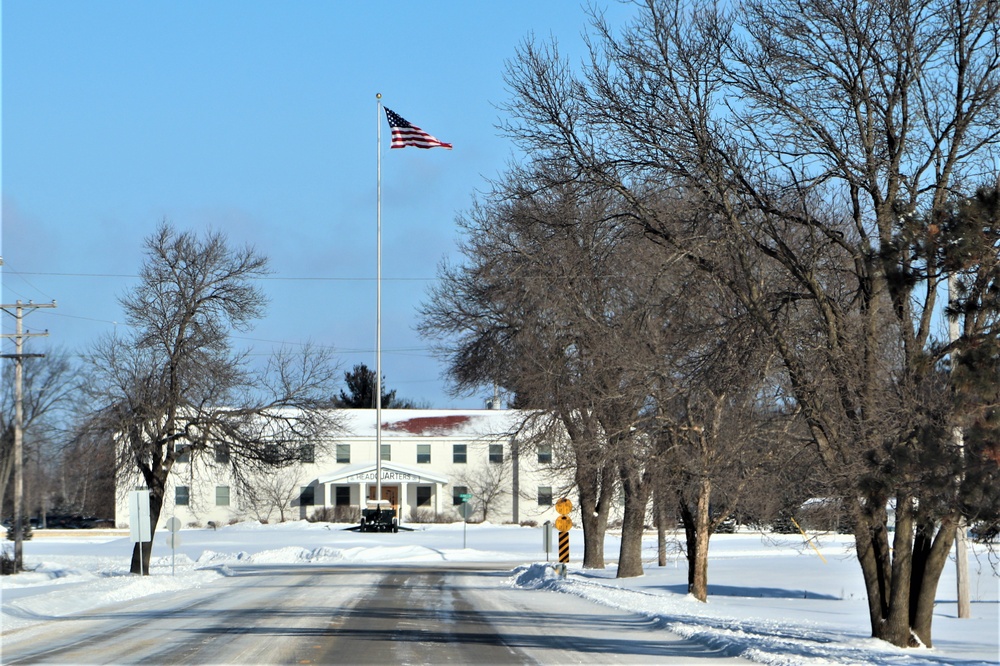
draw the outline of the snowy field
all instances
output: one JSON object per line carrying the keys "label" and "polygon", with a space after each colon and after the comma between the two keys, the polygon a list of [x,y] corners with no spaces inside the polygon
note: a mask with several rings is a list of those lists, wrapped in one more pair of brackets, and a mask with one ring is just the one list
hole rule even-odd
{"label": "snowy field", "polygon": [[180,545],[172,552],[162,531],[155,536],[151,577],[128,575],[131,544],[127,535],[89,536],[85,530],[71,536],[46,535],[41,529],[24,546],[24,560],[31,573],[2,577],[2,633],[22,636],[53,631],[60,617],[122,601],[193,587],[212,586],[231,569],[242,565],[420,564],[452,562],[494,562],[510,571],[505,586],[549,590],[552,594],[575,595],[606,605],[647,615],[667,630],[764,664],[997,664],[1000,660],[1000,579],[996,574],[996,563],[982,547],[974,545],[970,558],[972,619],[957,619],[954,562],[948,564],[940,585],[934,623],[934,648],[904,651],[870,638],[862,577],[852,551],[853,539],[843,535],[818,536],[808,546],[801,537],[747,533],[714,536],[710,552],[708,605],[686,596],[686,569],[675,542],[668,567],[656,567],[655,536],[646,538],[646,576],[623,580],[614,579],[618,540],[610,534],[607,543],[608,570],[597,571],[581,569],[582,535],[578,530],[571,531],[571,562],[566,580],[555,576],[543,550],[541,529],[490,525],[432,525],[397,534],[358,534],[334,525],[300,522],[273,525],[245,523],[217,529],[180,530]]}

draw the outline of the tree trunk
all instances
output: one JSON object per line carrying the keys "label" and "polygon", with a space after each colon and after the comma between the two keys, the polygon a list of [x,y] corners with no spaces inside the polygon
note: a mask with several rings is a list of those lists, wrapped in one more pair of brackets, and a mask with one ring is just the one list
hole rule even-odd
{"label": "tree trunk", "polygon": [[150,495],[150,542],[136,542],[133,548],[130,571],[133,574],[149,575],[149,567],[152,545],[152,541],[155,536],[156,528],[162,508],[167,476],[166,471],[161,477],[147,477],[147,481],[150,485],[149,489]]}
{"label": "tree trunk", "polygon": [[888,612],[888,592],[891,582],[890,552],[887,536],[885,501],[881,498],[868,498],[867,504],[859,499],[851,505],[853,517],[857,557],[862,570],[869,610],[869,618],[873,637],[877,637],[879,629]]}
{"label": "tree trunk", "polygon": [[699,485],[696,511],[694,517],[694,540],[693,549],[689,544],[689,587],[688,592],[700,601],[707,602],[708,570],[708,554],[710,531],[710,519],[711,479],[703,478]]}
{"label": "tree trunk", "polygon": [[620,470],[621,481],[624,498],[624,508],[621,543],[617,576],[619,578],[634,577],[643,575],[642,556],[642,541],[649,496],[649,488],[648,475],[640,472],[631,465],[623,465]]}
{"label": "tree trunk", "polygon": [[932,646],[931,624],[937,587],[955,537],[956,519],[954,515],[946,517],[935,531],[935,524],[916,524],[912,499],[904,494],[897,495],[895,536],[890,550],[888,540],[887,514],[875,498],[869,498],[867,505],[855,509],[855,533],[858,559],[861,566],[868,595],[872,636],[901,647]]}
{"label": "tree trunk", "polygon": [[604,544],[611,499],[614,487],[614,472],[605,465],[595,474],[586,474],[579,465],[576,471],[576,479],[584,543],[583,568],[605,569]]}
{"label": "tree trunk", "polygon": [[657,545],[658,567],[665,567],[667,562],[666,551],[666,527],[667,515],[663,490],[661,484],[658,483],[653,493],[654,511],[657,533]]}
{"label": "tree trunk", "polygon": [[896,523],[891,556],[892,576],[889,592],[888,613],[880,628],[883,634],[878,637],[901,647],[913,646],[910,633],[910,589],[912,570],[912,559],[913,537],[915,527],[913,511],[913,500],[909,495],[901,493],[896,496]]}
{"label": "tree trunk", "polygon": [[[140,575],[149,575],[149,564],[151,556],[152,540],[148,542],[134,542],[132,554],[130,573]],[[151,538],[153,533],[151,531]]]}
{"label": "tree trunk", "polygon": [[910,621],[912,632],[923,645],[928,648],[932,647],[932,622],[935,598],[941,574],[949,559],[948,555],[955,540],[959,517],[952,515],[943,520],[935,535],[933,525],[922,526],[918,531],[914,548],[914,569],[911,581],[910,602]]}
{"label": "tree trunk", "polygon": [[687,583],[689,592],[694,584],[694,568],[696,541],[696,530],[695,517],[683,497],[679,497],[679,510],[685,533],[685,552],[687,563]]}

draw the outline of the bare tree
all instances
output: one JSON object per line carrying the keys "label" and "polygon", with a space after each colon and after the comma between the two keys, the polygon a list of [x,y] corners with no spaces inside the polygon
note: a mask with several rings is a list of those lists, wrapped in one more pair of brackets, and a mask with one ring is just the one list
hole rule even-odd
{"label": "bare tree", "polygon": [[[164,222],[146,242],[146,258],[141,268],[139,284],[120,299],[130,331],[127,337],[110,336],[97,344],[92,355],[97,403],[103,406],[91,425],[99,431],[94,435],[117,447],[117,473],[150,490],[150,521],[156,529],[170,472],[179,457],[214,456],[215,445],[228,446],[230,474],[242,485],[260,473],[298,462],[300,443],[332,429],[331,412],[323,408],[336,382],[336,371],[327,352],[309,347],[296,354],[281,350],[259,371],[249,368],[247,355],[231,348],[230,331],[246,331],[264,311],[266,298],[254,281],[267,273],[267,261],[251,247],[233,248],[221,234],[209,231],[201,239],[191,232],[178,232]],[[151,542],[134,546],[132,572],[148,571]]]}
{"label": "bare tree", "polygon": [[469,265],[442,269],[442,280],[424,309],[423,333],[443,340],[438,349],[459,392],[487,386],[499,385],[515,396],[515,405],[524,409],[532,431],[563,436],[568,448],[562,457],[573,464],[584,535],[584,566],[604,567],[603,544],[612,497],[624,473],[629,483],[626,501],[630,527],[622,543],[625,566],[619,565],[620,576],[641,567],[641,532],[648,496],[641,445],[634,428],[648,392],[648,370],[638,357],[649,348],[639,341],[661,321],[644,312],[639,294],[658,273],[634,270],[638,238],[621,223],[600,192],[571,183],[542,192],[535,188],[533,174],[512,174],[508,181],[498,184],[492,198],[460,221],[468,236],[463,249]]}
{"label": "bare tree", "polygon": [[709,542],[713,533],[734,513],[746,489],[760,476],[775,467],[794,419],[778,406],[775,392],[786,388],[768,341],[755,334],[754,322],[734,297],[686,263],[675,272],[680,297],[670,300],[670,342],[657,353],[658,390],[651,394],[650,420],[644,429],[650,439],[657,442],[654,459],[657,507],[661,525],[667,516],[679,517],[684,527],[688,565],[689,593],[703,602],[707,599]]}
{"label": "bare tree", "polygon": [[454,485],[467,487],[469,491],[473,496],[473,506],[481,512],[483,521],[488,521],[491,508],[505,496],[510,494],[512,470],[511,466],[508,462],[498,463],[491,462],[485,466],[477,466],[464,469],[456,475]]}
{"label": "bare tree", "polygon": [[664,486],[660,501],[673,497],[677,511],[668,515],[678,515],[684,528],[688,574],[688,592],[698,599],[706,602],[708,591],[709,539],[723,523],[731,519],[745,493],[757,478],[785,461],[779,454],[788,447],[782,445],[782,439],[788,440],[787,430],[795,421],[769,406],[761,407],[760,394],[749,391],[737,392],[737,386],[730,384],[733,394],[703,388],[698,392],[689,392],[678,398],[675,411],[661,419],[662,436],[668,440],[667,453],[657,461],[661,470],[657,481]]}
{"label": "bare tree", "polygon": [[[930,645],[934,594],[963,508],[954,480],[967,462],[950,442],[956,415],[939,369],[950,348],[935,344],[932,323],[945,273],[937,253],[934,221],[955,189],[983,175],[1000,145],[1000,10],[996,2],[873,0],[861,3],[786,0],[747,2],[723,11],[716,4],[645,0],[636,19],[618,36],[597,16],[589,61],[578,77],[553,46],[525,43],[506,78],[514,96],[506,129],[538,162],[615,193],[633,220],[657,244],[684,257],[735,297],[776,351],[825,471],[850,507],[874,636],[898,645]],[[664,191],[699,204],[680,227],[662,203]],[[967,343],[989,339],[996,331],[989,327],[963,331]],[[888,501],[896,503],[895,532],[888,529]],[[764,265],[772,279],[757,279]]]}
{"label": "bare tree", "polygon": [[[84,413],[77,416],[67,444],[63,449],[56,469],[58,481],[57,486],[62,505],[66,511],[106,519],[113,519],[115,511],[115,451],[109,440],[91,441],[91,437],[100,433],[89,425],[89,415]],[[87,409],[81,405],[81,410]]]}
{"label": "bare tree", "polygon": [[[58,457],[60,445],[68,429],[73,411],[78,401],[82,384],[78,369],[67,352],[59,349],[49,349],[42,358],[31,359],[24,364],[23,388],[24,457],[27,462],[45,460],[46,466],[51,466]],[[12,365],[4,368],[4,379],[0,394],[0,516],[8,490],[8,483],[13,464],[12,453],[14,420],[13,369]],[[36,496],[40,489],[36,483],[25,496],[25,506],[41,505],[41,497],[32,497],[31,489]]]}
{"label": "bare tree", "polygon": [[270,521],[273,514],[277,511],[279,522],[286,522],[286,514],[291,508],[300,491],[300,478],[297,468],[293,466],[276,470],[240,487],[242,503],[246,508],[259,522],[266,523]]}

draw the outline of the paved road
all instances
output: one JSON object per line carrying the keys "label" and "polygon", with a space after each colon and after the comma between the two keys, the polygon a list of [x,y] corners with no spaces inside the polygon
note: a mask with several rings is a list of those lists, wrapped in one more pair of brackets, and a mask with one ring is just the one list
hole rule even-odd
{"label": "paved road", "polygon": [[21,641],[16,633],[4,637],[1,656],[4,664],[445,664],[683,663],[727,661],[745,663],[668,633],[647,617],[618,611],[564,594],[508,588],[504,584],[509,571],[473,565],[354,567],[252,566],[237,568],[220,584],[101,609],[60,621],[47,641]]}

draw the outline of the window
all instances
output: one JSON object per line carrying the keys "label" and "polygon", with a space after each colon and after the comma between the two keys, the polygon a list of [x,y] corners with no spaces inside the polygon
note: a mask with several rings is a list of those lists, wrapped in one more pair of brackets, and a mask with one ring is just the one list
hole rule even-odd
{"label": "window", "polygon": [[216,486],[216,500],[215,502],[217,506],[230,506],[230,488],[227,486]]}
{"label": "window", "polygon": [[336,444],[336,463],[351,463],[350,444]]}
{"label": "window", "polygon": [[300,498],[300,506],[311,506],[315,505],[315,487],[311,486],[301,487]]}
{"label": "window", "polygon": [[429,507],[431,504],[431,488],[427,486],[418,486],[416,489],[416,498],[418,507]]}
{"label": "window", "polygon": [[228,443],[224,442],[219,442],[214,445],[214,454],[216,463],[227,464],[230,462],[230,448]]}
{"label": "window", "polygon": [[184,506],[189,505],[190,488],[186,486],[177,486],[175,489],[175,504],[179,506]]}
{"label": "window", "polygon": [[467,463],[467,444],[455,444],[453,447],[453,463],[459,464],[463,464]]}
{"label": "window", "polygon": [[335,506],[349,506],[351,503],[351,490],[350,486],[335,486]]}
{"label": "window", "polygon": [[453,505],[459,505],[463,503],[460,495],[468,493],[468,488],[464,486],[453,486]]}
{"label": "window", "polygon": [[503,463],[503,444],[489,444],[489,463]]}
{"label": "window", "polygon": [[190,448],[188,444],[176,443],[174,448],[176,455],[175,462],[186,463],[190,461]]}
{"label": "window", "polygon": [[417,463],[424,464],[429,464],[431,461],[431,448],[429,444],[417,444]]}
{"label": "window", "polygon": [[315,446],[312,444],[302,444],[299,448],[299,461],[303,463],[315,463]]}
{"label": "window", "polygon": [[281,450],[277,444],[270,443],[265,446],[264,451],[264,461],[273,464],[281,461]]}
{"label": "window", "polygon": [[552,461],[552,449],[551,444],[538,444],[538,463],[543,464],[550,464]]}
{"label": "window", "polygon": [[538,498],[537,502],[539,506],[552,506],[552,488],[549,486],[538,486]]}
{"label": "window", "polygon": [[381,444],[380,456],[382,461],[391,461],[391,444]]}

